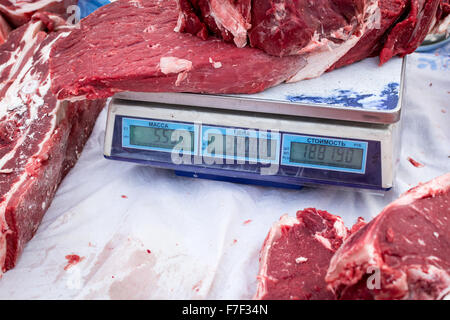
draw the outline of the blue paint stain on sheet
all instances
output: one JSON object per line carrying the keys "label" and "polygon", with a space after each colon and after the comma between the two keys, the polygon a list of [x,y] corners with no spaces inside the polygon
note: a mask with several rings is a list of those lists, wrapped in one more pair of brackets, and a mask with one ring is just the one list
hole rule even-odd
{"label": "blue paint stain on sheet", "polygon": [[394,109],[397,107],[399,99],[399,83],[394,82],[388,84],[379,94],[369,93],[361,93],[351,90],[333,90],[333,94],[326,96],[291,95],[286,97],[290,102],[296,102],[316,104],[322,104],[360,108],[367,109],[390,110]]}

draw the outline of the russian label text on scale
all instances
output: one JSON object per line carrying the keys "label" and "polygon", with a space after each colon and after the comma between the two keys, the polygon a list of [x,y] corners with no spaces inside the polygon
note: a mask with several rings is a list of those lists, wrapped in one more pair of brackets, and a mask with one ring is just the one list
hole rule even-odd
{"label": "russian label text on scale", "polygon": [[206,163],[231,163],[242,164],[246,162],[250,164],[271,164],[319,169],[364,174],[366,165],[367,151],[367,142],[325,137],[243,128],[226,127],[179,122],[174,122],[132,118],[122,118],[122,146],[126,148],[165,152],[178,153],[202,157]]}

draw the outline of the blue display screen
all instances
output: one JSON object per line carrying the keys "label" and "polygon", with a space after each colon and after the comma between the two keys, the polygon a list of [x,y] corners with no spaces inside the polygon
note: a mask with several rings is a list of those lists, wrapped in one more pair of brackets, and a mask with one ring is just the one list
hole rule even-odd
{"label": "blue display screen", "polygon": [[337,147],[324,145],[293,142],[291,144],[290,161],[293,163],[301,163],[321,165],[335,167],[356,169],[361,171],[363,158],[364,150],[359,148]]}

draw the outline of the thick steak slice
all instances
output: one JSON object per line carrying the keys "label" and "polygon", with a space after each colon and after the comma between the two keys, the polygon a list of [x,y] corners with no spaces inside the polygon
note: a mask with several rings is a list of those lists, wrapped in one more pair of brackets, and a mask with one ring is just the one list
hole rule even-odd
{"label": "thick steak slice", "polygon": [[334,252],[339,248],[349,233],[341,218],[324,211],[309,208],[298,212],[296,217],[282,216],[278,222],[273,226],[266,238],[260,253],[260,268],[258,276],[258,286],[255,299],[299,299],[303,300],[308,299],[335,299],[334,293],[328,289],[325,280],[325,275]]}
{"label": "thick steak slice", "polygon": [[65,35],[61,33],[47,33],[46,26],[60,23],[60,18],[39,13],[32,21],[11,32],[7,42],[0,46],[0,227],[0,274],[14,266],[27,241],[31,239],[38,227],[43,216],[50,204],[58,186],[63,177],[74,164],[81,152],[82,148],[90,133],[98,114],[104,105],[104,101],[78,101],[73,103],[58,101],[50,90],[51,81],[48,68],[48,60],[51,47],[59,37]]}
{"label": "thick steak slice", "polygon": [[341,299],[441,299],[450,293],[450,172],[429,182],[418,186],[403,194],[400,198],[389,205],[373,220],[350,237],[335,254],[332,258],[326,279],[330,286]]}
{"label": "thick steak slice", "polygon": [[103,7],[99,9],[81,21],[81,27],[72,31],[70,35],[57,42],[51,53],[50,67],[52,78],[52,90],[61,99],[72,96],[85,96],[89,98],[106,97],[120,91],[164,92],[229,93],[255,93],[280,83],[294,75],[304,64],[304,59],[298,56],[282,58],[270,56],[258,49],[246,48],[241,49],[232,44],[226,43],[219,39],[210,39],[204,41],[193,35],[174,31],[178,18],[177,1],[139,0],[128,1],[122,0]]}

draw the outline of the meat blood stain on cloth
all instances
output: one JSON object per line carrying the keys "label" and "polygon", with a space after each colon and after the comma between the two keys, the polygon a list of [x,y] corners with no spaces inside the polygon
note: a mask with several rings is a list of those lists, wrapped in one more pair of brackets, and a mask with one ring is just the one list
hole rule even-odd
{"label": "meat blood stain on cloth", "polygon": [[413,166],[417,168],[421,168],[425,166],[421,163],[417,161],[410,157],[408,157],[408,160]]}
{"label": "meat blood stain on cloth", "polygon": [[199,282],[195,284],[192,288],[193,291],[198,292],[199,292],[202,285],[202,281],[199,281]]}
{"label": "meat blood stain on cloth", "polygon": [[79,255],[73,254],[69,254],[71,255],[66,255],[65,258],[66,258],[68,262],[66,266],[65,265],[64,270],[67,270],[73,266],[77,264],[83,260],[84,260],[84,257],[80,257]]}

